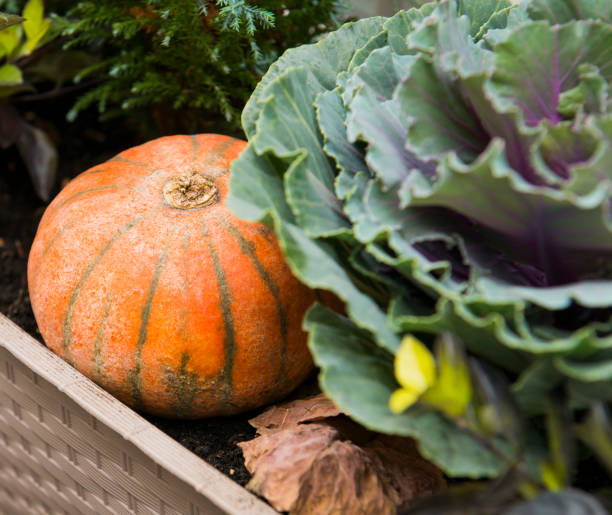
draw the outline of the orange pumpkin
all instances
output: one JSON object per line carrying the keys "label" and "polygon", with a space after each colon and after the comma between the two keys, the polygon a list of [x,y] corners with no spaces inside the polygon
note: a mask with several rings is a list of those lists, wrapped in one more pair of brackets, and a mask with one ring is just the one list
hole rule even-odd
{"label": "orange pumpkin", "polygon": [[288,269],[273,233],[266,226],[236,219],[224,204],[228,189],[229,165],[245,147],[245,142],[224,136],[208,135],[164,137],[130,149],[74,178],[48,207],[42,219],[29,256],[28,275],[31,304],[42,335],[48,347],[121,400],[141,410],[160,415],[191,418],[236,413],[269,403],[285,396],[306,377],[313,366],[301,325],[304,312],[315,300],[315,293],[298,282]]}

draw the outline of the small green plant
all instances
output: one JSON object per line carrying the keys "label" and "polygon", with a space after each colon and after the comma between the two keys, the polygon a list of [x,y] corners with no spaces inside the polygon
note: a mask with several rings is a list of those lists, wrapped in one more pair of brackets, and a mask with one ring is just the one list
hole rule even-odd
{"label": "small green plant", "polygon": [[[62,92],[62,85],[73,77],[75,72],[86,64],[90,64],[93,60],[81,52],[64,52],[59,45],[53,46],[59,39],[58,23],[49,17],[45,17],[43,0],[29,0],[24,6],[20,16],[12,13],[0,13],[0,148],[4,149],[16,145],[26,165],[36,192],[41,199],[48,200],[55,183],[58,157],[55,147],[48,135],[41,129],[26,121],[20,113],[19,104],[25,100],[41,100],[45,98],[53,98]],[[38,91],[39,84],[51,88],[43,92]],[[14,1],[4,7],[15,9]]]}
{"label": "small green plant", "polygon": [[0,31],[14,25],[21,23],[24,19],[23,17],[16,15],[8,13],[0,13]]}
{"label": "small green plant", "polygon": [[149,108],[161,128],[169,126],[184,129],[205,128],[207,120],[223,117],[231,126],[238,127],[240,111],[267,66],[286,49],[309,41],[336,24],[335,16],[341,7],[336,0],[287,1],[271,0],[248,2],[241,0],[204,1],[200,0],[109,0],[103,2],[81,1],[69,13],[70,22],[62,33],[72,38],[68,46],[97,46],[102,56],[100,62],[82,72],[78,78],[93,77],[101,80],[100,84],[79,99],[70,114],[73,119],[78,112],[95,103],[105,118],[120,114],[128,110]]}
{"label": "small green plant", "polygon": [[2,13],[0,17],[0,58],[4,61],[0,68],[0,116],[3,121],[0,133],[0,145],[3,149],[16,144],[26,164],[37,193],[43,199],[47,199],[55,179],[57,163],[57,152],[48,137],[44,132],[25,121],[19,114],[16,108],[7,100],[21,92],[35,89],[26,78],[27,68],[33,53],[52,38],[54,34],[50,31],[51,20],[43,15],[44,6],[41,0],[30,0],[25,6],[21,16]]}

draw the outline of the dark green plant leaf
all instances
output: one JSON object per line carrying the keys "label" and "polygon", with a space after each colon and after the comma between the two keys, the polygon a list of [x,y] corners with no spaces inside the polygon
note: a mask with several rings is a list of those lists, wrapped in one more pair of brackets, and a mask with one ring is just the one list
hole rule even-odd
{"label": "dark green plant leaf", "polygon": [[567,189],[581,195],[587,194],[597,188],[601,182],[612,180],[612,113],[599,117],[590,117],[585,123],[585,129],[597,134],[598,143],[595,155],[591,158],[589,162],[575,164],[572,168],[572,175],[567,187]]}
{"label": "dark green plant leaf", "polygon": [[335,179],[335,191],[339,199],[343,199],[355,186],[353,177],[360,172],[367,173],[367,167],[364,161],[364,157],[360,149],[349,141],[346,134],[344,114],[345,108],[340,95],[336,89],[320,94],[316,100],[315,105],[318,123],[324,140],[324,149],[327,154],[334,159],[336,166],[339,171]]}
{"label": "dark green plant leaf", "polygon": [[305,70],[291,70],[291,72],[279,75],[267,88],[267,98],[258,121],[259,134],[252,140],[256,150],[261,156],[268,148],[274,148],[277,157],[284,159],[293,159],[285,175],[285,194],[298,223],[312,237],[337,235],[348,232],[350,225],[343,212],[341,204],[334,191],[334,183],[335,175],[334,164],[323,152],[323,139],[317,127],[314,103],[318,94],[324,91],[314,76]]}
{"label": "dark green plant leaf", "polygon": [[346,120],[346,135],[351,142],[360,141],[368,142],[366,157],[367,165],[378,173],[386,189],[396,187],[406,181],[419,181],[421,176],[429,178],[434,175],[434,164],[425,162],[404,147],[408,133],[408,121],[401,113],[401,104],[394,96],[395,92],[392,84],[397,83],[410,72],[414,59],[410,56],[393,56],[388,48],[373,52],[345,87],[345,95],[350,98],[349,103],[350,112]]}
{"label": "dark green plant leaf", "polygon": [[546,427],[547,441],[550,454],[550,459],[543,464],[540,475],[545,485],[552,490],[568,487],[570,483],[576,457],[576,443],[571,433],[571,414],[567,405],[560,394],[551,396],[546,411]]}
{"label": "dark green plant leaf", "polygon": [[510,509],[504,512],[504,515],[557,515],[561,514],[566,515],[608,515],[607,511],[596,498],[580,491],[574,490],[563,490],[556,492],[548,492],[541,495],[532,500],[519,503]]}
{"label": "dark green plant leaf", "polygon": [[[426,22],[416,26],[407,36],[408,47],[414,52],[421,52],[425,55],[431,54],[432,60],[444,70],[456,70],[463,76],[475,73],[480,73],[490,69],[492,62],[493,55],[482,46],[476,43],[489,28],[488,24],[482,25],[466,16],[461,16],[464,10],[473,11],[475,15],[487,19],[492,23],[492,27],[499,26],[505,26],[508,8],[504,7],[510,4],[504,0],[476,0],[460,1],[448,0],[439,4]],[[470,34],[470,22],[472,28],[479,33]],[[494,10],[499,7],[500,9],[496,15]]]}
{"label": "dark green plant leaf", "polygon": [[612,478],[612,419],[609,408],[603,403],[599,402],[592,405],[584,421],[577,425],[575,430],[581,440],[590,448],[591,448],[599,460],[604,464]]}
{"label": "dark green plant leaf", "polygon": [[[285,199],[283,180],[283,163],[271,153],[266,153],[261,156],[256,154],[253,146],[249,145],[231,165],[230,187],[231,193],[227,199],[227,204],[234,212],[239,213],[241,217],[250,220],[265,221],[271,226],[270,212],[274,212],[283,220],[294,221],[293,215]],[[252,170],[258,170],[257,174],[251,173]]]}
{"label": "dark green plant leaf", "polygon": [[93,65],[97,61],[96,57],[86,52],[73,50],[63,50],[65,51],[51,53],[29,66],[27,70],[29,74],[39,80],[43,79],[54,83],[56,88],[60,88],[74,78],[80,71],[89,66]]}
{"label": "dark green plant leaf", "polygon": [[[505,0],[449,0],[368,22],[369,34],[352,24],[316,45],[287,53],[261,83],[245,114],[250,147],[235,164],[231,203],[238,213],[273,225],[292,271],[306,284],[334,292],[346,303],[346,318],[320,308],[311,309],[306,325],[325,392],[359,422],[381,431],[415,436],[424,455],[453,475],[492,477],[514,470],[522,478],[510,489],[528,497],[543,489],[571,485],[575,436],[570,431],[579,412],[595,401],[611,401],[612,222],[612,120],[610,95],[612,36],[610,23],[571,11],[562,26],[529,17],[537,6],[558,10],[553,1],[528,0],[519,5]],[[460,341],[472,358],[472,403],[460,426],[426,407],[426,394],[401,415],[391,415],[386,403],[396,388],[392,363],[401,338],[411,335],[428,343],[447,331]],[[575,0],[570,9],[585,7],[588,0]],[[549,439],[542,423],[548,412]]]}
{"label": "dark green plant leaf", "polygon": [[0,31],[8,27],[22,23],[25,19],[22,17],[17,15],[5,13],[0,13]]}
{"label": "dark green plant leaf", "polygon": [[58,161],[58,157],[57,150],[47,134],[40,129],[24,122],[21,125],[21,131],[17,141],[17,146],[29,172],[34,188],[38,196],[45,202],[49,201],[52,190],[55,186]]}
{"label": "dark green plant leaf", "polygon": [[574,21],[559,27],[552,27],[543,21],[523,25],[514,31],[510,37],[495,47],[495,72],[489,89],[498,108],[503,111],[520,107],[527,125],[533,126],[545,119],[557,124],[562,118],[558,112],[560,93],[574,88],[579,82],[579,64],[586,63],[597,66],[603,78],[608,82],[612,77],[612,71],[608,65],[612,43],[612,26],[592,21]]}
{"label": "dark green plant leaf", "polygon": [[555,367],[565,375],[571,378],[576,379],[582,382],[605,382],[612,381],[612,357],[608,351],[607,356],[602,355],[600,353],[587,360],[573,360],[569,357],[559,357],[554,360]]}
{"label": "dark green plant leaf", "polygon": [[590,64],[583,63],[578,67],[579,75],[579,82],[577,86],[561,93],[559,99],[558,111],[564,118],[573,118],[583,113],[605,113],[608,99],[608,85],[606,81],[599,72],[598,67]]}
{"label": "dark green plant leaf", "polygon": [[337,74],[349,67],[355,51],[381,32],[384,18],[371,18],[357,22],[346,24],[337,31],[329,35],[317,44],[299,47],[288,51],[271,66],[266,74],[258,84],[242,113],[242,124],[245,132],[249,138],[255,134],[256,125],[261,109],[260,102],[268,99],[268,87],[280,75],[290,68],[303,66],[311,70],[322,89],[331,90],[335,88]]}
{"label": "dark green plant leaf", "polygon": [[488,30],[504,28],[507,23],[508,16],[513,5],[510,0],[458,0],[458,14],[463,15],[467,15],[471,23],[470,25],[469,32],[476,40],[483,36]]}
{"label": "dark green plant leaf", "polygon": [[[559,281],[571,269],[576,279],[599,274],[596,270],[603,266],[603,256],[612,250],[612,229],[605,213],[607,209],[607,193],[604,185],[590,195],[579,198],[548,188],[530,188],[506,162],[503,142],[496,140],[470,167],[452,156],[442,161],[438,170],[439,179],[429,192],[417,191],[413,193],[409,203],[415,206],[443,206],[478,220],[482,220],[483,231],[494,245],[513,259],[525,263],[530,263],[546,273],[552,282]],[[493,293],[493,283],[483,281],[480,289],[483,294]],[[594,289],[590,296],[593,302],[608,303],[607,296],[597,297]],[[537,287],[530,300],[546,299]],[[510,300],[500,290],[495,292],[496,300]],[[550,245],[545,241],[553,235],[556,241],[555,245]],[[560,293],[565,291],[561,287],[554,297],[561,299]],[[578,289],[585,285],[580,283],[568,289]],[[527,291],[518,287],[511,292]],[[562,249],[562,254],[555,253],[555,248]],[[588,234],[584,232],[584,227],[589,227]]]}
{"label": "dark green plant leaf", "polygon": [[473,358],[470,365],[473,388],[473,397],[472,408],[474,412],[474,421],[475,430],[487,435],[502,435],[511,443],[517,458],[524,445],[524,421],[516,403],[510,394],[507,380],[499,371]]}
{"label": "dark green plant leaf", "polygon": [[427,2],[419,8],[414,8],[407,11],[400,11],[395,15],[384,22],[384,29],[388,36],[388,43],[393,52],[400,55],[404,55],[413,53],[406,42],[406,38],[413,29],[415,27],[433,12],[436,7],[436,2]]}
{"label": "dark green plant leaf", "polygon": [[[546,176],[552,183],[560,183],[559,178],[568,179],[579,174],[574,171],[575,167],[588,162],[594,157],[600,144],[601,139],[595,131],[587,127],[576,127],[572,122],[566,121],[549,128],[537,144],[537,153],[535,157],[535,165],[542,176]],[[597,183],[593,182],[589,191],[583,183],[581,194],[585,195],[593,191],[597,187]]]}
{"label": "dark green plant leaf", "polygon": [[512,387],[515,397],[524,411],[528,414],[541,413],[545,412],[547,406],[550,401],[550,392],[555,389],[561,382],[563,377],[561,373],[555,368],[550,359],[544,358],[540,358],[534,362],[524,370]]}
{"label": "dark green plant leaf", "polygon": [[545,19],[556,24],[562,24],[577,19],[600,19],[608,22],[612,21],[612,6],[608,0],[532,0],[529,4],[529,10],[530,14],[533,19]]}
{"label": "dark green plant leaf", "polygon": [[411,147],[421,159],[430,159],[455,150],[465,162],[473,161],[487,146],[489,138],[473,111],[462,101],[458,83],[454,84],[444,78],[432,63],[422,56],[414,61],[407,79],[398,87],[397,94],[402,116],[410,121],[409,142]]}
{"label": "dark green plant leaf", "polygon": [[442,468],[448,475],[477,478],[495,476],[501,471],[504,465],[502,460],[465,431],[457,428],[445,417],[434,411],[415,408],[398,415],[392,414],[388,407],[388,399],[397,386],[392,373],[393,366],[391,355],[376,346],[369,333],[361,330],[349,320],[320,305],[315,305],[307,314],[305,326],[310,333],[309,346],[317,363],[321,368],[320,384],[323,390],[342,409],[346,411],[357,421],[371,429],[382,432],[410,436],[417,439],[421,453]]}
{"label": "dark green plant leaf", "polygon": [[5,103],[0,103],[0,148],[5,149],[13,145],[19,136],[24,122],[17,110],[10,104]]}
{"label": "dark green plant leaf", "polygon": [[404,515],[497,515],[512,504],[516,496],[515,492],[520,484],[520,478],[518,474],[510,472],[498,479],[490,481],[468,482],[450,485],[448,489],[435,495],[420,501],[414,506],[400,513]]}
{"label": "dark green plant leaf", "polygon": [[569,391],[571,405],[578,409],[586,409],[590,407],[595,400],[608,403],[612,402],[612,384],[609,382],[594,382],[586,383],[574,380],[570,380],[568,383],[568,393]]}
{"label": "dark green plant leaf", "polygon": [[5,64],[2,66],[0,66],[0,86],[4,87],[9,86],[15,86],[19,85],[23,83],[23,77],[22,72],[19,67],[11,64]]}
{"label": "dark green plant leaf", "polygon": [[399,345],[399,338],[388,326],[385,314],[373,300],[374,295],[365,293],[359,290],[351,280],[355,277],[347,275],[347,271],[341,266],[339,257],[332,247],[325,243],[311,240],[299,227],[276,219],[275,225],[281,246],[287,259],[288,264],[299,279],[313,288],[325,289],[333,292],[346,302],[346,309],[353,320],[357,321],[358,326],[372,332],[376,336],[377,344],[391,352],[395,352]]}

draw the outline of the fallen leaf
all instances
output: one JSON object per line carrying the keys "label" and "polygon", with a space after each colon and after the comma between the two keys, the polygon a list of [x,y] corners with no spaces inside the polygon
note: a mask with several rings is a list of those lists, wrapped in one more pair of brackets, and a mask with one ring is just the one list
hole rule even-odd
{"label": "fallen leaf", "polygon": [[248,442],[239,443],[245,457],[245,466],[254,475],[246,487],[266,498],[278,511],[288,511],[293,508],[300,492],[302,477],[311,467],[315,459],[320,453],[331,445],[339,436],[338,431],[330,426],[318,424],[309,424],[300,426],[295,425],[289,428],[266,433]]}
{"label": "fallen leaf", "polygon": [[380,434],[363,446],[364,451],[372,461],[377,470],[389,495],[401,510],[406,508],[418,498],[432,494],[441,490],[447,485],[441,472],[435,465],[420,456],[414,439]]}
{"label": "fallen leaf", "polygon": [[317,455],[312,467],[302,479],[299,495],[291,512],[304,515],[335,514],[369,515],[367,514],[388,515],[396,514],[396,505],[391,497],[386,494],[384,485],[375,466],[361,448],[347,441],[336,441]]}
{"label": "fallen leaf", "polygon": [[340,415],[341,412],[323,393],[306,399],[301,399],[280,405],[271,407],[258,416],[250,420],[249,423],[256,428],[258,434],[263,434],[270,431],[292,426],[304,422],[310,422]]}
{"label": "fallen leaf", "polygon": [[21,131],[16,141],[18,149],[25,163],[29,173],[35,190],[38,196],[45,202],[49,200],[51,192],[55,184],[58,161],[58,155],[57,150],[47,134],[43,131],[25,122],[21,122]]}
{"label": "fallen leaf", "polygon": [[333,514],[362,514],[391,515],[411,505],[416,499],[433,493],[445,487],[443,475],[438,468],[421,457],[413,439],[383,435],[369,431],[344,415],[323,394],[273,407],[250,421],[260,435],[251,441],[239,443],[245,458],[245,465],[253,476],[247,488],[268,500],[275,509],[298,515]]}

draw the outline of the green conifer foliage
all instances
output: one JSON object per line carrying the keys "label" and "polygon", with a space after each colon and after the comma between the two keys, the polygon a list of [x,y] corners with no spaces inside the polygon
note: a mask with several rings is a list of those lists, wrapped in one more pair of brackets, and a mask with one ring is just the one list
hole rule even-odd
{"label": "green conifer foliage", "polygon": [[179,127],[196,128],[204,117],[223,118],[235,127],[239,126],[240,112],[257,82],[268,66],[286,49],[307,42],[337,25],[336,16],[341,8],[338,0],[209,0],[100,0],[79,2],[68,14],[69,21],[63,34],[71,37],[68,46],[86,46],[98,48],[102,55],[101,61],[81,72],[79,79],[99,79],[97,85],[79,99],[69,115],[73,117],[83,109],[95,103],[105,118],[128,110],[146,107],[158,117],[180,117]]}

